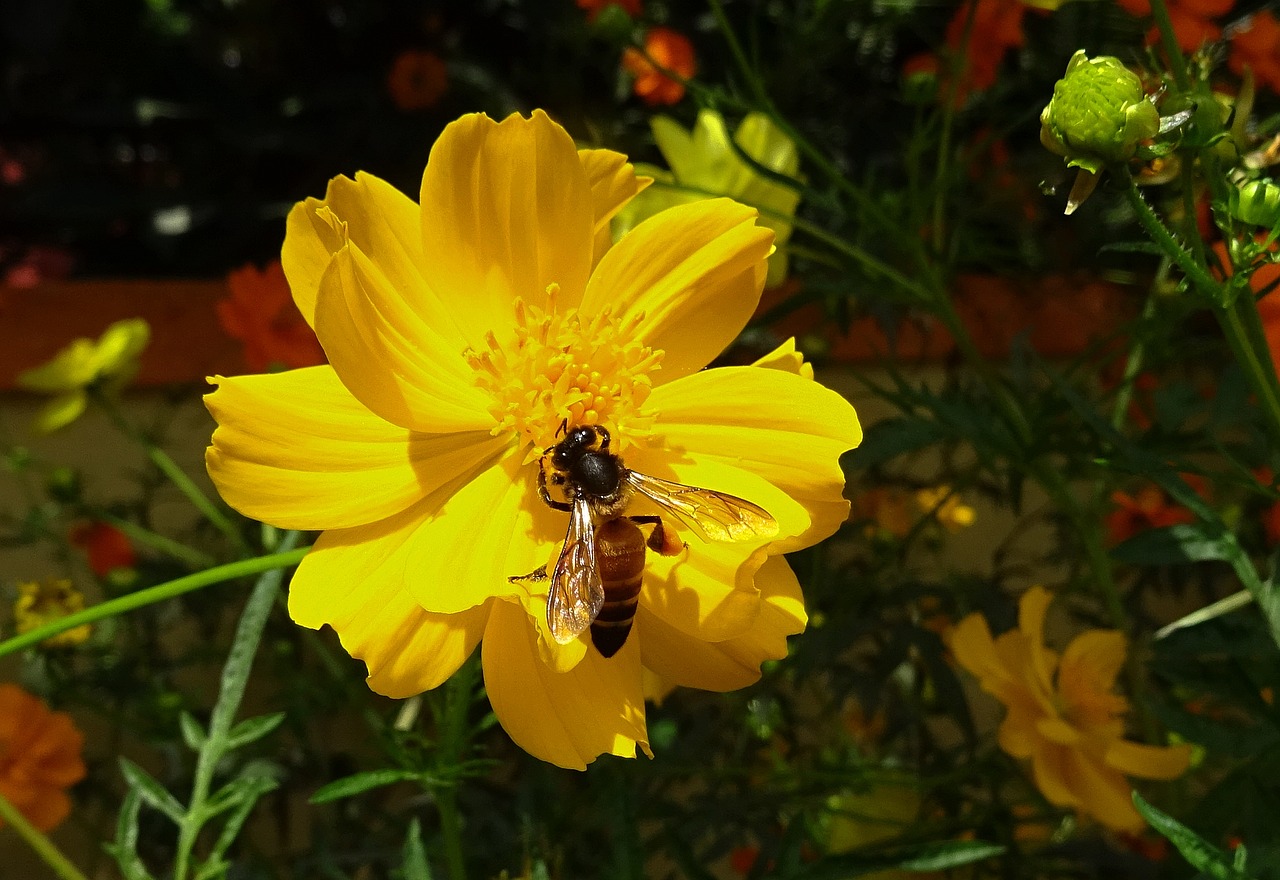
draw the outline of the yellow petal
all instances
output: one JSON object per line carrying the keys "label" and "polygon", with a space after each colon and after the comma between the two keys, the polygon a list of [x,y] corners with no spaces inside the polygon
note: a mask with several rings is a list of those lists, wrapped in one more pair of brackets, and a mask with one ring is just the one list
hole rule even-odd
{"label": "yellow petal", "polygon": [[1166,747],[1153,746],[1117,739],[1108,744],[1105,755],[1106,764],[1127,775],[1145,779],[1170,780],[1181,776],[1189,766],[1193,750],[1190,745],[1182,744]]}
{"label": "yellow petal", "polygon": [[1077,751],[1067,751],[1065,755],[1066,778],[1073,789],[1079,808],[1112,830],[1134,832],[1143,829],[1145,823],[1133,805],[1131,793],[1132,787],[1123,775],[1108,768],[1090,755]]}
{"label": "yellow petal", "polygon": [[219,387],[204,400],[218,425],[205,459],[209,472],[225,501],[245,515],[285,528],[310,529],[344,528],[375,522],[402,510],[452,480],[467,477],[498,456],[510,440],[479,432],[426,435],[395,426],[370,412],[351,395],[327,365],[280,373],[211,379]]}
{"label": "yellow petal", "polygon": [[1036,729],[1039,735],[1049,741],[1063,746],[1076,747],[1081,741],[1081,734],[1074,726],[1059,717],[1053,716],[1044,716],[1037,722]]}
{"label": "yellow petal", "polygon": [[586,172],[570,136],[539,109],[528,120],[515,114],[498,123],[481,114],[467,115],[447,126],[432,149],[421,187],[423,250],[428,283],[450,301],[457,319],[477,346],[490,330],[499,332],[510,323],[512,299],[519,297],[540,308],[545,305],[548,285],[559,284],[561,306],[572,307],[580,301],[591,267],[595,222],[592,194]]}
{"label": "yellow petal", "polygon": [[[431,313],[427,318],[440,333],[448,333],[453,325],[435,293],[427,288],[422,276],[421,223],[418,204],[387,182],[366,172],[358,172],[353,180],[341,175],[330,180],[323,199],[309,198],[295,206],[289,214],[281,259],[294,300],[307,322],[314,327],[314,313],[321,280],[332,256],[349,240],[377,262],[382,273],[401,291],[415,291],[415,307]],[[460,351],[467,342],[458,334],[453,345]]]}
{"label": "yellow petal", "polygon": [[743,328],[759,301],[773,233],[755,224],[756,212],[726,199],[711,199],[668,209],[636,226],[605,254],[592,276],[581,308],[590,315],[609,307],[623,320],[643,312],[641,331],[644,344],[666,351],[655,380],[663,384],[699,370],[721,353]]}
{"label": "yellow petal", "polygon": [[59,393],[83,387],[95,378],[96,366],[96,345],[92,339],[78,338],[59,351],[54,358],[44,364],[21,372],[16,381],[21,388],[41,393]]}
{"label": "yellow petal", "polygon": [[761,595],[761,607],[749,630],[741,635],[717,642],[708,642],[689,635],[673,627],[642,604],[637,613],[636,630],[641,646],[643,665],[669,684],[715,691],[729,691],[750,685],[760,678],[760,665],[764,660],[781,659],[787,655],[787,637],[802,631],[807,620],[799,584],[783,557],[770,557],[755,575],[755,584]]}
{"label": "yellow petal", "polygon": [[[664,515],[664,523],[675,530],[688,546],[679,556],[670,557],[649,553],[639,603],[677,630],[706,641],[720,641],[748,632],[760,610],[760,595],[753,579],[777,543],[767,537],[736,543],[705,542],[669,515]],[[641,455],[636,457],[636,469],[685,484],[733,494],[763,507],[777,521],[780,537],[805,531],[809,523],[805,510],[771,484],[748,472],[719,462],[700,459],[665,463],[665,469]],[[658,507],[638,498],[630,509],[633,514],[663,514]]]}
{"label": "yellow petal", "polygon": [[450,496],[414,534],[406,575],[413,598],[426,610],[452,614],[481,604],[490,597],[510,597],[537,607],[529,595],[539,590],[544,611],[546,585],[509,580],[522,577],[545,565],[564,533],[564,522],[537,497],[529,468],[522,467],[519,454],[510,454],[487,468]]}
{"label": "yellow petal", "polygon": [[458,669],[478,643],[488,619],[488,604],[457,614],[445,615],[426,612],[413,600],[405,585],[408,538],[423,515],[419,508],[372,528],[328,531],[320,537],[293,577],[289,593],[289,610],[296,623],[315,629],[327,623],[334,628],[347,652],[368,664],[370,689],[387,696],[401,699],[438,686]]}
{"label": "yellow petal", "polygon": [[1128,703],[1124,698],[1111,692],[1119,672],[1124,664],[1128,642],[1119,631],[1098,629],[1086,631],[1075,638],[1065,649],[1058,668],[1058,687],[1062,702],[1073,719],[1083,725],[1100,724],[1128,710]]}
{"label": "yellow petal", "polygon": [[[686,183],[702,182],[708,184],[706,160],[708,151],[706,145],[707,135],[703,121],[706,114],[710,114],[709,119],[713,126],[718,119],[722,135],[723,125],[721,117],[712,111],[700,111],[696,131],[699,135],[699,143],[695,145],[694,135],[670,117],[659,115],[650,119],[650,126],[656,144],[676,178]],[[724,140],[727,145],[727,134]]]}
{"label": "yellow petal", "polygon": [[1075,791],[1074,782],[1075,762],[1071,760],[1076,753],[1071,749],[1046,743],[1032,755],[1032,777],[1037,787],[1049,802],[1061,807],[1076,808],[1082,805]]}
{"label": "yellow petal", "polygon": [[106,329],[96,344],[93,361],[93,368],[96,376],[108,375],[119,372],[132,372],[136,367],[135,361],[146,347],[150,338],[150,327],[145,320],[137,318],[114,322]]}
{"label": "yellow petal", "polygon": [[492,707],[500,723],[516,744],[534,756],[564,768],[582,770],[601,753],[634,758],[637,745],[649,754],[637,640],[632,638],[609,660],[592,650],[569,672],[558,673],[543,663],[538,652],[536,632],[522,605],[498,601],[493,607],[482,645],[484,680]]}
{"label": "yellow petal", "polygon": [[1053,594],[1041,586],[1037,585],[1028,589],[1019,600],[1019,631],[1023,634],[1030,651],[1030,667],[1028,671],[1033,673],[1040,689],[1046,694],[1053,693],[1053,681],[1056,664],[1056,655],[1044,647],[1043,640],[1044,624],[1048,609],[1053,599]]}
{"label": "yellow petal", "polygon": [[461,349],[455,348],[416,312],[409,300],[421,292],[398,290],[353,243],[349,243],[334,256],[322,280],[316,311],[316,333],[333,367],[344,384],[361,403],[386,420],[400,426],[430,432],[490,430],[494,420],[486,409],[490,401],[472,381],[472,374]]}
{"label": "yellow petal", "polygon": [[87,394],[82,390],[76,389],[58,396],[41,408],[37,416],[33,428],[40,433],[51,433],[72,423],[82,415],[87,406]]}
{"label": "yellow petal", "polygon": [[780,545],[781,553],[808,546],[832,534],[846,520],[850,504],[842,497],[846,479],[838,461],[842,454],[860,443],[862,434],[855,410],[844,398],[821,385],[784,370],[753,367],[729,367],[703,371],[655,388],[646,404],[658,412],[655,444],[677,455],[735,464],[764,478],[804,506],[811,517],[811,527]]}
{"label": "yellow petal", "polygon": [[637,177],[635,169],[624,154],[605,149],[584,149],[577,152],[586,175],[591,192],[594,220],[593,233],[608,229],[611,220],[627,203],[653,181],[648,177]]}
{"label": "yellow petal", "polygon": [[752,366],[773,369],[777,369],[797,375],[809,380],[814,380],[813,366],[805,361],[802,353],[797,348],[793,336],[774,350],[755,361]]}

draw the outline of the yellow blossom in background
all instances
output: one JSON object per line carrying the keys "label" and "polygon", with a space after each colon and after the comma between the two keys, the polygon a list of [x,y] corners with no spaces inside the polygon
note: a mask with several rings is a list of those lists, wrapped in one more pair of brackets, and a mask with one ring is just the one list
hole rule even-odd
{"label": "yellow blossom in background", "polygon": [[[845,399],[799,373],[802,363],[784,351],[773,360],[795,369],[751,366],[702,369],[739,334],[758,303],[773,235],[756,224],[756,211],[723,198],[678,206],[641,223],[610,247],[608,222],[643,186],[624,156],[607,150],[577,150],[566,132],[541,111],[496,122],[476,113],[449,124],[431,151],[417,203],[374,176],[335,177],[323,199],[309,199],[290,212],[282,258],[295,301],[316,332],[330,364],[270,375],[218,378],[207,403],[218,424],[206,461],[222,497],[244,514],[285,528],[325,530],[290,583],[289,612],[304,627],[333,626],[347,651],[366,662],[373,690],[403,698],[440,685],[481,645],[485,685],[496,716],[517,744],[545,761],[580,769],[604,752],[629,757],[648,749],[642,670],[675,685],[726,691],[758,680],[761,661],[786,656],[786,637],[805,625],[802,595],[783,554],[834,533],[848,514],[838,456],[861,440],[856,415]],[[768,511],[779,527],[776,538],[713,545],[679,529],[688,546],[677,556],[648,556],[632,634],[613,657],[603,658],[585,634],[561,646],[547,626],[547,583],[522,577],[555,560],[566,533],[567,515],[544,504],[537,491],[538,457],[577,424],[606,426],[628,469],[743,497]]]}
{"label": "yellow blossom in background", "polygon": [[[85,604],[83,595],[66,579],[47,579],[40,582],[25,582],[18,585],[18,597],[14,605],[14,617],[17,633],[23,634],[82,610]],[[41,645],[48,648],[75,647],[87,641],[91,633],[91,625],[85,624],[65,631],[43,641]]]}
{"label": "yellow blossom in background", "polygon": [[43,433],[52,432],[72,423],[84,412],[88,401],[87,389],[97,385],[113,393],[129,382],[137,370],[139,357],[149,341],[150,328],[144,320],[135,318],[115,322],[108,327],[98,340],[83,338],[76,339],[45,364],[22,372],[16,379],[20,387],[40,393],[54,395],[54,399],[37,416],[35,428]]}
{"label": "yellow blossom in background", "polygon": [[800,197],[797,189],[766,177],[741,158],[733,143],[760,165],[783,176],[797,180],[800,165],[794,142],[764,114],[748,113],[731,138],[724,119],[717,111],[701,110],[692,133],[665,115],[651,119],[652,133],[671,171],[644,165],[636,169],[658,181],[619,212],[613,224],[614,235],[618,238],[643,220],[671,206],[723,195],[761,210],[759,224],[774,231],[776,251],[770,258],[766,286],[780,285],[787,275],[787,254],[785,246],[793,229],[789,219],[794,216]]}
{"label": "yellow blossom in background", "polygon": [[1097,629],[1084,632],[1070,642],[1061,656],[1042,644],[1044,619],[1053,594],[1041,587],[1032,587],[1020,600],[1018,628],[993,639],[985,619],[979,614],[968,615],[951,631],[949,645],[958,664],[976,676],[983,689],[1001,701],[1008,711],[998,733],[1000,747],[1015,758],[1030,759],[1034,783],[1050,803],[1090,816],[1112,830],[1135,832],[1146,824],[1133,805],[1127,776],[1164,780],[1176,778],[1188,768],[1192,750],[1188,745],[1161,747],[1133,743],[1124,739],[1124,716],[1130,708],[1127,700],[1112,691],[1128,650],[1125,637],[1118,631]]}
{"label": "yellow blossom in background", "polygon": [[973,508],[963,503],[958,494],[954,493],[948,485],[917,490],[915,495],[917,504],[922,513],[932,513],[937,522],[950,532],[955,532],[973,525],[976,519],[976,513]]}
{"label": "yellow blossom in background", "polygon": [[[847,792],[831,796],[826,802],[826,852],[835,855],[848,853],[867,847],[888,842],[910,830],[918,822],[922,803],[919,780],[907,774],[897,774],[874,784],[866,791]],[[895,880],[899,878],[922,877],[920,873],[892,869],[858,875],[869,880]]]}
{"label": "yellow blossom in background", "polygon": [[86,768],[81,755],[85,738],[67,714],[50,710],[43,701],[13,684],[0,684],[0,795],[8,801],[38,830],[48,832],[58,825],[70,814],[71,802],[65,790],[85,777]]}

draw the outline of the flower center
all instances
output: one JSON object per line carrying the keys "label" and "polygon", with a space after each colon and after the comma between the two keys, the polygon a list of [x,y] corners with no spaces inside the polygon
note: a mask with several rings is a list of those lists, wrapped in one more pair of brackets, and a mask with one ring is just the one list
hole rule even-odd
{"label": "flower center", "polygon": [[487,350],[468,349],[463,353],[475,373],[475,382],[493,398],[489,410],[497,423],[491,433],[515,432],[530,449],[525,459],[530,460],[555,443],[562,426],[601,425],[608,429],[620,448],[629,436],[649,429],[653,416],[642,409],[651,389],[650,374],[659,367],[664,352],[639,343],[637,331],[645,316],[638,313],[623,322],[607,307],[589,318],[573,308],[562,312],[556,309],[557,285],[551,284],[545,311],[516,298],[514,340],[501,344],[491,330],[486,336]]}

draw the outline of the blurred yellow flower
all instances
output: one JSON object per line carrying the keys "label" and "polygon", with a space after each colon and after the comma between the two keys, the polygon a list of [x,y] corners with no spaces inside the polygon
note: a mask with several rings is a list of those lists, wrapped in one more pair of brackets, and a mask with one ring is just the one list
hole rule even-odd
{"label": "blurred yellow flower", "polygon": [[1050,803],[1090,816],[1110,829],[1133,832],[1146,826],[1131,802],[1131,787],[1125,776],[1165,780],[1176,778],[1188,768],[1192,750],[1187,744],[1161,748],[1124,740],[1124,715],[1130,710],[1127,700],[1112,691],[1128,650],[1125,637],[1118,631],[1097,629],[1084,632],[1070,642],[1061,656],[1044,646],[1042,636],[1045,615],[1053,595],[1038,585],[1027,591],[1019,603],[1019,627],[993,639],[985,619],[977,614],[966,616],[951,632],[949,644],[958,664],[976,676],[982,688],[1005,704],[1008,712],[998,731],[1000,747],[1015,758],[1031,760],[1033,781]]}
{"label": "blurred yellow flower", "polygon": [[69,425],[83,413],[87,405],[89,388],[97,386],[114,393],[130,381],[137,370],[139,357],[149,341],[150,328],[144,320],[135,318],[115,322],[108,327],[97,341],[80,337],[63,349],[49,362],[19,374],[16,384],[26,389],[55,397],[38,415],[35,425],[37,430],[48,433]]}
{"label": "blurred yellow flower", "polygon": [[[761,661],[786,656],[786,636],[802,630],[806,618],[797,581],[781,555],[834,533],[848,513],[838,456],[861,439],[856,414],[843,397],[800,375],[796,358],[780,354],[795,370],[751,366],[701,369],[738,335],[758,302],[773,234],[755,224],[755,211],[723,198],[680,206],[642,223],[611,247],[606,232],[613,215],[644,186],[622,154],[576,149],[568,134],[541,111],[496,122],[476,113],[449,124],[431,151],[418,204],[372,175],[333,179],[323,200],[309,199],[290,212],[282,259],[296,303],[316,332],[331,364],[270,375],[222,378],[206,402],[218,423],[206,462],[223,498],[247,515],[287,528],[326,530],[292,579],[289,606],[294,620],[307,627],[333,626],[348,651],[367,662],[372,689],[395,698],[419,693],[445,682],[481,641],[485,685],[496,716],[517,744],[546,761],[580,769],[604,752],[629,757],[647,748],[642,669],[674,685],[729,691],[757,680]],[[776,538],[709,545],[691,534],[684,553],[647,559],[632,635],[606,660],[585,635],[561,646],[547,625],[547,580],[521,577],[556,560],[568,518],[539,499],[537,458],[578,424],[606,426],[628,469],[743,497],[766,509],[779,524]]]}
{"label": "blurred yellow flower", "polygon": [[[847,792],[831,796],[826,802],[826,851],[831,854],[843,854],[891,841],[908,831],[918,822],[922,803],[919,780],[906,774],[900,774],[875,783],[867,791]],[[859,875],[866,880],[895,880],[899,878],[920,877],[919,873],[891,869]]]}
{"label": "blurred yellow flower", "polygon": [[976,519],[976,513],[973,508],[963,503],[958,494],[954,493],[950,486],[943,486],[921,489],[916,492],[917,505],[923,514],[932,513],[937,522],[950,532],[955,532],[973,525]]}
{"label": "blurred yellow flower", "polygon": [[787,276],[787,254],[785,246],[792,231],[792,222],[800,197],[797,189],[766,177],[741,158],[733,143],[760,165],[783,176],[798,180],[799,164],[795,143],[763,113],[749,113],[730,138],[723,116],[714,110],[701,110],[692,133],[665,115],[652,118],[651,127],[656,141],[671,171],[640,165],[637,171],[654,177],[658,184],[642,193],[620,212],[613,225],[615,237],[620,237],[643,220],[671,206],[723,195],[761,210],[759,224],[773,231],[776,250],[770,258],[766,287],[779,285]]}
{"label": "blurred yellow flower", "polygon": [[[23,634],[82,610],[85,604],[83,595],[73,587],[69,579],[51,579],[38,582],[25,582],[18,585],[18,597],[14,605],[14,616],[17,633]],[[65,631],[42,642],[42,646],[51,648],[74,647],[84,643],[90,637],[91,628],[87,623]]]}

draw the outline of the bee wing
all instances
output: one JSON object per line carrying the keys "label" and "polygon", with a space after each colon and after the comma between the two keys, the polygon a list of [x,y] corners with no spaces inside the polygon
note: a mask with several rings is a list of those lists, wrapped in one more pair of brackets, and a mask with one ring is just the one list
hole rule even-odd
{"label": "bee wing", "polygon": [[778,531],[777,523],[767,511],[751,502],[735,496],[664,480],[629,470],[625,478],[631,486],[670,513],[695,532],[705,541],[734,542],[773,537]]}
{"label": "bee wing", "polygon": [[594,525],[589,505],[583,497],[574,499],[564,546],[555,566],[548,594],[547,619],[552,636],[559,644],[567,644],[575,639],[590,626],[603,606],[605,595],[597,561]]}

